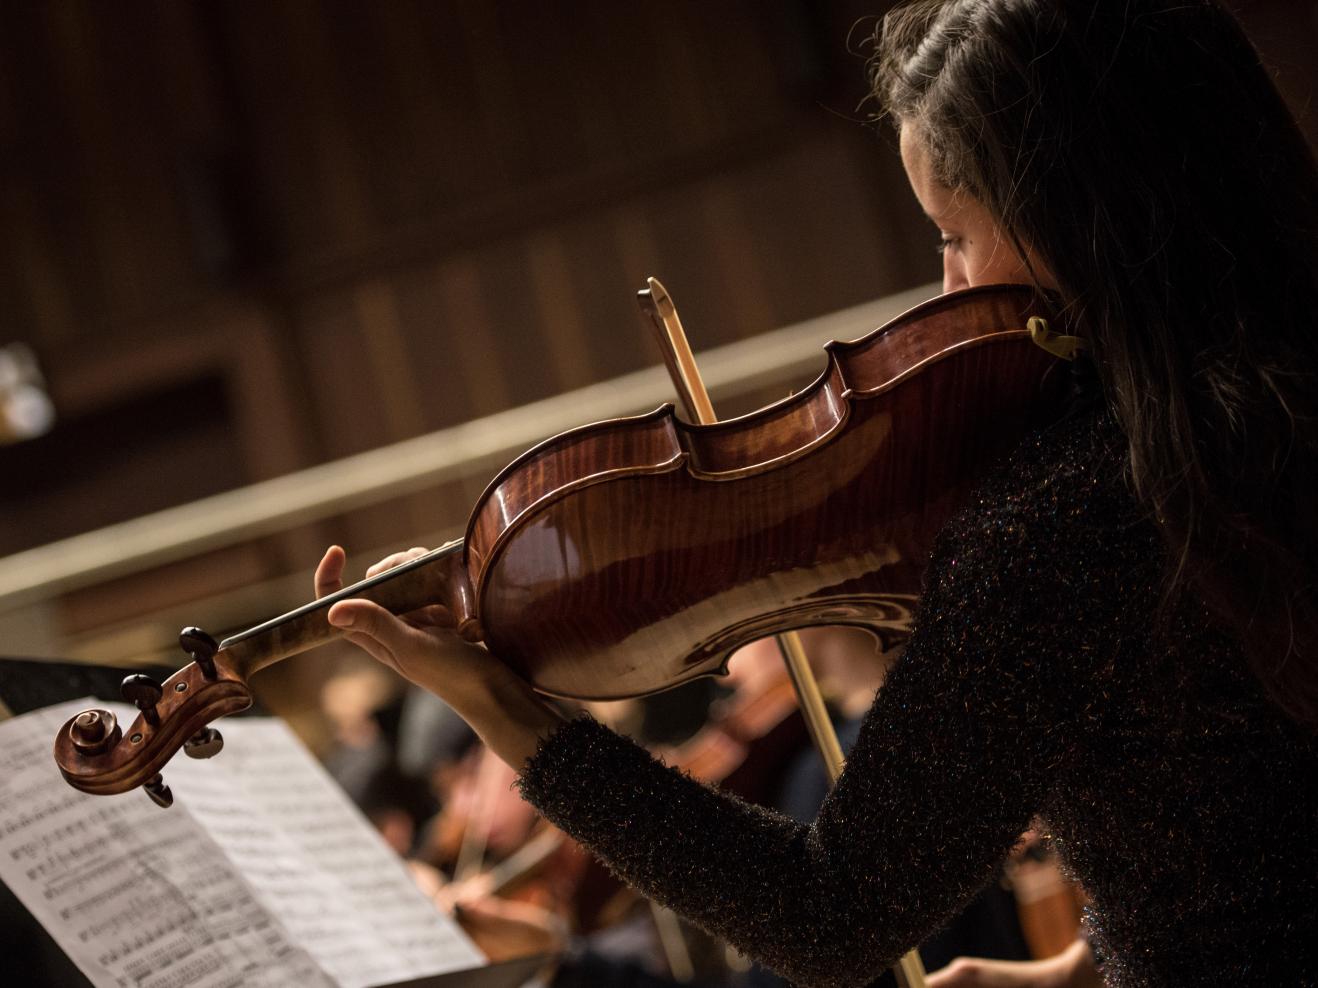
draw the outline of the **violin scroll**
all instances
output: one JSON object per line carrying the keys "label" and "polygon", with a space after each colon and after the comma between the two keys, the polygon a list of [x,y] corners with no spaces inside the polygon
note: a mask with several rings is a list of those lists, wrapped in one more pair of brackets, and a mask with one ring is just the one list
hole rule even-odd
{"label": "violin scroll", "polygon": [[113,712],[102,709],[92,709],[82,712],[73,719],[69,726],[68,731],[75,749],[84,755],[90,756],[98,754],[117,744],[122,735],[122,731]]}
{"label": "violin scroll", "polygon": [[160,684],[141,674],[127,676],[122,687],[124,698],[138,707],[139,714],[125,731],[111,711],[97,708],[81,711],[62,727],[55,740],[54,759],[67,782],[79,790],[94,794],[115,794],[142,786],[157,805],[170,806],[173,796],[161,777],[161,768],[180,748],[193,757],[208,758],[219,752],[224,740],[209,724],[214,719],[249,708],[253,699],[244,679],[210,637],[196,628],[187,628],[180,636],[180,642],[193,661]]}

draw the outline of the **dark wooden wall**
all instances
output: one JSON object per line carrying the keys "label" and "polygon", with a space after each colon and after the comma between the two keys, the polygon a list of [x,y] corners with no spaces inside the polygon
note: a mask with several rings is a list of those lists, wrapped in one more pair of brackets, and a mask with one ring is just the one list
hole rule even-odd
{"label": "dark wooden wall", "polygon": [[[936,277],[931,232],[906,188],[891,140],[861,126],[863,6],[854,1],[676,0],[658,5],[595,0],[553,5],[502,0],[25,2],[0,0],[0,341],[24,340],[39,352],[61,420],[51,435],[0,451],[0,555],[524,403],[656,362],[635,311],[633,292],[653,273],[672,289],[699,347],[715,345],[886,294]],[[398,543],[458,519],[464,491],[449,499],[355,512],[335,523],[70,595],[59,603],[62,627],[75,634],[159,606],[307,567],[329,538],[364,547]],[[1258,2],[1241,6],[1298,108],[1314,93],[1315,3]]]}
{"label": "dark wooden wall", "polygon": [[3,8],[4,261],[0,268],[3,336],[28,340],[42,356],[63,426],[29,448],[0,451],[8,476],[0,553],[523,403],[654,362],[631,299],[646,274],[660,274],[690,313],[702,346],[726,341],[881,294],[932,274],[933,263],[898,248],[917,215],[882,144],[850,121],[826,112],[836,64],[845,60],[846,27],[802,5],[676,3],[655,7],[599,1],[558,8],[509,2],[16,3]]}

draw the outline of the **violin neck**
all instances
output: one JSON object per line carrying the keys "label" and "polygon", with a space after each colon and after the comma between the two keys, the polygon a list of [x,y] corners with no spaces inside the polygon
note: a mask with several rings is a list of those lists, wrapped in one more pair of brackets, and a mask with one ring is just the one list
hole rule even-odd
{"label": "violin neck", "polygon": [[466,587],[462,540],[455,540],[414,559],[316,600],[224,640],[215,660],[228,666],[244,680],[252,673],[290,656],[326,643],[343,635],[341,630],[329,624],[326,614],[335,603],[349,599],[368,599],[395,614],[405,614],[430,605],[440,605],[455,615],[455,625],[460,625],[468,613],[465,603],[471,598]]}

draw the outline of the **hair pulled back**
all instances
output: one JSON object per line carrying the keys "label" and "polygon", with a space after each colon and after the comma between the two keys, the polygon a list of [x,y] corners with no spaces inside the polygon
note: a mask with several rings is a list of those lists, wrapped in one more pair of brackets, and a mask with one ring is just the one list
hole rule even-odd
{"label": "hair pulled back", "polygon": [[1313,155],[1237,22],[1213,0],[944,0],[919,0],[885,17],[872,66],[874,90],[886,111],[926,141],[940,182],[978,197],[1024,254],[1027,244],[1050,266],[1071,331],[1086,338],[1105,397],[1129,441],[1129,475],[1135,493],[1157,519],[1170,550],[1167,597],[1189,584],[1243,639],[1252,669],[1274,700],[1296,720],[1318,729],[1318,334],[1318,174]]}

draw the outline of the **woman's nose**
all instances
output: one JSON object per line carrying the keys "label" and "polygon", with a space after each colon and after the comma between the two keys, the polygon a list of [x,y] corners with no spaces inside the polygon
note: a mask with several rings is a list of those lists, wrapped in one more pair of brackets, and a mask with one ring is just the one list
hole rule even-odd
{"label": "woman's nose", "polygon": [[944,293],[950,292],[970,287],[968,277],[965,270],[965,266],[956,259],[944,254],[943,273],[943,289]]}

